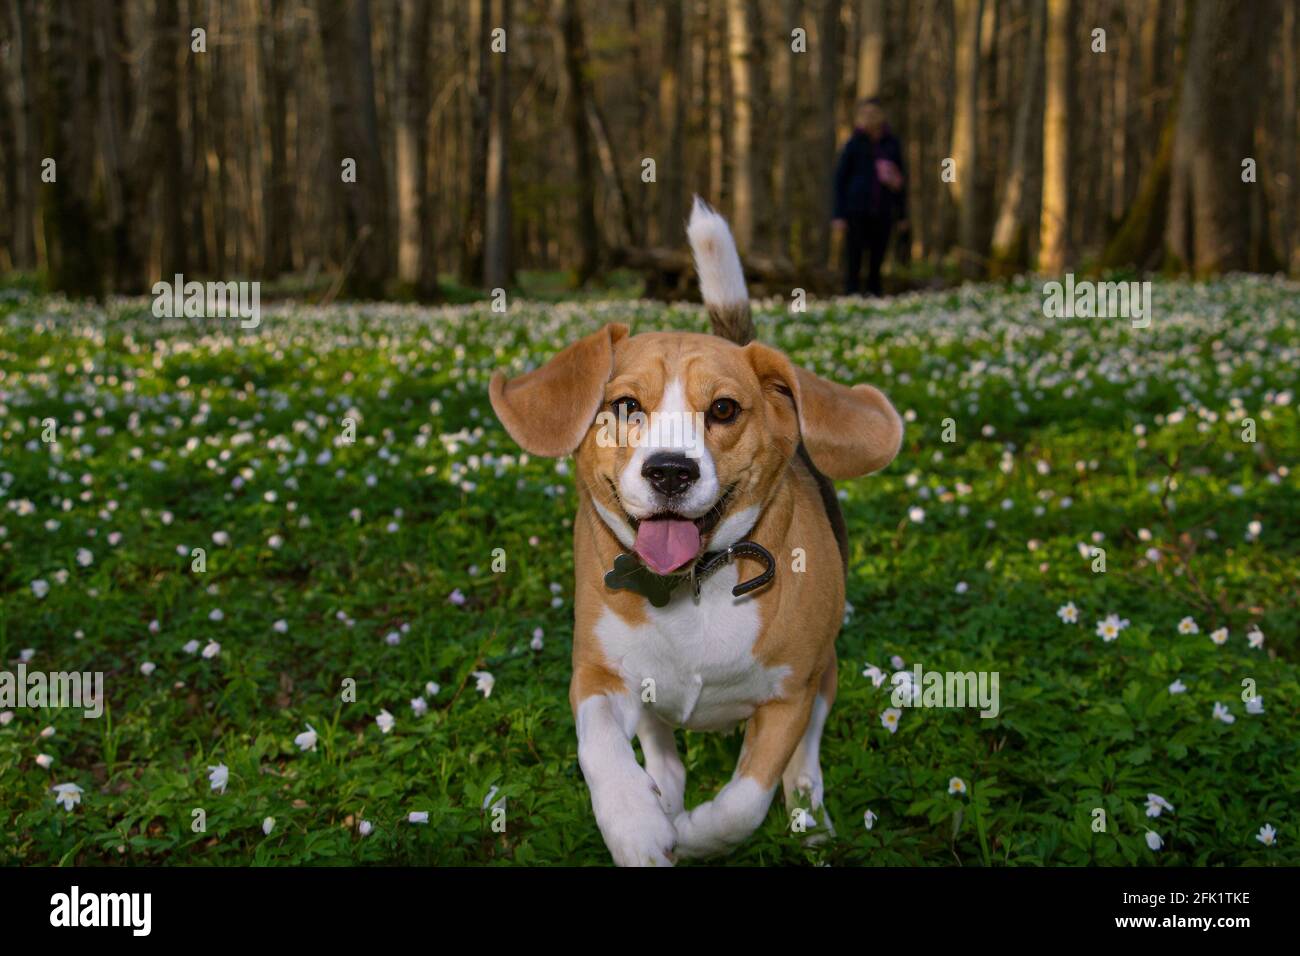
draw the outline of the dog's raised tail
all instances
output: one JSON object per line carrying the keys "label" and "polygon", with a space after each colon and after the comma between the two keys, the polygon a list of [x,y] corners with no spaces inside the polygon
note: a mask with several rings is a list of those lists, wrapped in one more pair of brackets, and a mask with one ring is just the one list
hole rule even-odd
{"label": "dog's raised tail", "polygon": [[756,336],[742,267],[733,237],[725,219],[696,195],[687,229],[687,233],[700,283],[702,297],[710,318],[714,334],[741,345],[749,344]]}

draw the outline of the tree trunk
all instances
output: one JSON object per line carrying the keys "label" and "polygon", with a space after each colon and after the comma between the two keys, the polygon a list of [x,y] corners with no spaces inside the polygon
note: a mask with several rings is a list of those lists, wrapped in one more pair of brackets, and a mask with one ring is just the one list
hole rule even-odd
{"label": "tree trunk", "polygon": [[836,108],[840,80],[841,0],[819,0],[817,48],[810,47],[810,54],[816,57],[817,85],[817,99],[815,135],[816,153],[819,171],[814,180],[817,192],[812,204],[816,216],[809,236],[813,266],[828,266],[830,259],[830,223],[833,213],[833,179],[837,145]]}
{"label": "tree trunk", "polygon": [[1286,187],[1283,193],[1283,213],[1281,222],[1282,248],[1289,249],[1287,268],[1292,275],[1300,274],[1300,137],[1297,130],[1297,59],[1300,55],[1300,18],[1295,4],[1287,3],[1283,5],[1284,17],[1281,42],[1282,80],[1283,93],[1281,107],[1283,114],[1281,137],[1281,154],[1285,165]]}
{"label": "tree trunk", "polygon": [[580,257],[574,278],[575,286],[582,287],[594,277],[599,267],[600,239],[596,213],[597,187],[590,130],[587,117],[588,81],[586,73],[586,53],[585,36],[577,0],[557,0],[558,37],[566,82],[565,113],[575,159],[577,235]]}
{"label": "tree trunk", "polygon": [[682,5],[676,2],[663,5],[663,46],[660,72],[659,93],[660,141],[663,150],[657,168],[659,195],[660,243],[674,247],[681,241],[686,210],[685,191],[686,86],[685,79],[688,68],[688,46],[684,37]]}
{"label": "tree trunk", "polygon": [[[149,60],[148,102],[150,107],[150,122],[148,128],[148,144],[137,167],[137,175],[155,179],[154,205],[161,227],[157,234],[157,269],[160,276],[169,280],[175,274],[182,274],[187,266],[187,251],[184,232],[185,182],[181,153],[177,147],[179,139],[179,62],[189,51],[189,32],[181,28],[176,4],[170,0],[157,0]],[[141,193],[150,192],[146,185]]]}
{"label": "tree trunk", "polygon": [[605,218],[610,222],[611,246],[627,242],[639,242],[640,230],[631,213],[632,206],[624,178],[621,172],[622,167],[615,150],[608,124],[593,89],[586,99],[587,117],[599,161],[611,200],[612,213],[607,212]]}
{"label": "tree trunk", "polygon": [[1127,170],[1129,128],[1131,120],[1130,99],[1133,87],[1135,58],[1131,11],[1121,7],[1119,15],[1125,18],[1125,26],[1122,34],[1115,39],[1120,66],[1113,71],[1110,156],[1111,188],[1110,219],[1112,223],[1121,221],[1128,201]]}
{"label": "tree trunk", "polygon": [[462,281],[477,287],[483,280],[486,182],[488,142],[489,36],[491,29],[489,21],[490,0],[470,0],[467,5],[469,49],[466,65],[466,94],[469,119],[469,128],[465,169],[465,215],[461,233],[460,271]]}
{"label": "tree trunk", "polygon": [[775,48],[772,100],[776,115],[776,141],[773,148],[772,163],[771,199],[774,209],[772,225],[774,248],[779,256],[789,256],[791,247],[793,162],[793,150],[798,97],[795,91],[795,65],[797,57],[791,49],[790,33],[799,21],[800,0],[783,0],[779,29],[773,29]]}
{"label": "tree trunk", "polygon": [[709,170],[708,186],[709,200],[720,205],[725,187],[724,181],[726,164],[726,94],[725,63],[722,51],[725,45],[725,12],[721,5],[711,6],[706,1],[704,5],[709,40],[706,49],[708,59],[707,100],[707,115]]}
{"label": "tree trunk", "polygon": [[[242,242],[238,268],[243,274],[263,274],[268,258],[267,233],[269,150],[271,120],[267,115],[266,91],[261,87],[264,75],[256,50],[261,45],[258,0],[244,0],[234,7],[236,14],[249,39],[241,43],[241,49],[232,51],[239,73],[234,79],[242,113],[236,145],[237,162],[243,192],[239,200]],[[179,134],[173,142],[180,142]]]}
{"label": "tree trunk", "polygon": [[[509,164],[510,115],[509,56],[508,48],[506,52],[490,53],[490,101],[488,133],[484,266],[484,284],[489,289],[504,288],[512,284],[513,268],[511,257],[512,227]],[[519,42],[517,38],[511,38],[511,0],[491,0],[491,27],[503,29],[508,42]]]}
{"label": "tree trunk", "polygon": [[993,204],[997,185],[1005,180],[1007,155],[1010,148],[1010,95],[1005,81],[1004,58],[1000,57],[1001,45],[999,41],[1003,32],[1009,32],[1002,8],[995,2],[984,0],[980,30],[979,78],[976,114],[977,154],[982,162],[974,180],[978,193],[979,231],[978,240],[981,254],[987,253],[987,245],[991,238],[991,218],[995,211]]}
{"label": "tree trunk", "polygon": [[40,182],[48,260],[49,288],[73,296],[100,298],[104,291],[100,245],[95,230],[103,212],[92,208],[90,196],[94,174],[93,140],[85,132],[94,128],[90,113],[95,93],[91,69],[86,56],[92,42],[84,30],[86,19],[70,0],[56,0],[46,6],[48,47],[42,61],[46,99],[43,110],[45,132],[44,155],[55,161],[55,182]]}
{"label": "tree trunk", "polygon": [[1030,142],[1042,80],[1043,36],[1043,18],[1040,4],[1031,3],[1027,33],[1028,57],[1015,119],[1009,166],[993,235],[991,256],[994,274],[1000,274],[1020,268],[1028,262],[1027,233],[1029,227],[1027,194]]}
{"label": "tree trunk", "polygon": [[106,4],[94,8],[93,27],[96,57],[101,65],[97,131],[102,166],[106,220],[105,233],[111,245],[110,288],[124,292],[141,292],[148,288],[132,225],[140,215],[137,186],[141,180],[129,133],[133,117],[124,11],[120,6]]}
{"label": "tree trunk", "polygon": [[892,117],[891,121],[901,142],[908,169],[912,171],[904,188],[908,198],[908,217],[906,230],[901,230],[892,250],[895,264],[901,272],[909,272],[913,257],[918,247],[915,220],[916,198],[919,192],[914,186],[919,167],[913,165],[914,112],[916,100],[910,82],[912,71],[908,56],[909,45],[908,34],[912,16],[909,0],[887,0],[884,7],[883,48],[883,63],[881,81],[881,95]]}
{"label": "tree trunk", "polygon": [[343,262],[343,290],[357,298],[381,298],[391,273],[387,227],[386,174],[380,147],[371,46],[370,0],[317,0],[319,26],[325,58],[329,100],[329,122],[336,170],[341,174],[343,160],[350,159],[356,163],[356,182],[340,182],[344,195],[343,211],[347,253]]}
{"label": "tree trunk", "polygon": [[749,0],[727,0],[727,21],[728,55],[732,88],[732,134],[731,155],[733,163],[731,218],[731,226],[739,251],[743,254],[753,248],[754,220],[753,67],[750,46]]}
{"label": "tree trunk", "polygon": [[[10,115],[9,80],[4,69],[0,65],[0,209],[9,210],[11,215],[0,219],[0,273],[13,272],[13,219],[15,183],[19,170],[15,163],[14,122]],[[10,26],[6,10],[0,16],[0,49],[10,50]]]}
{"label": "tree trunk", "polygon": [[964,275],[973,275],[980,265],[979,218],[979,167],[977,122],[980,74],[980,39],[983,11],[983,0],[954,0],[956,33],[955,42],[955,67],[956,89],[952,143],[950,153],[954,161],[955,176],[950,185],[951,196],[958,210],[958,228],[959,262]]}
{"label": "tree trunk", "polygon": [[8,7],[12,37],[10,51],[3,65],[7,72],[12,67],[12,76],[8,78],[14,94],[10,113],[12,117],[13,153],[10,161],[15,167],[12,215],[12,254],[15,268],[29,270],[37,266],[37,244],[35,230],[37,214],[39,179],[39,135],[33,103],[36,93],[32,86],[37,75],[38,49],[35,0],[11,0]]}
{"label": "tree trunk", "polygon": [[1168,218],[1176,123],[1176,114],[1170,111],[1160,134],[1156,153],[1139,186],[1136,194],[1115,234],[1105,247],[1099,263],[1102,268],[1138,267],[1143,268],[1158,267],[1163,254]]}
{"label": "tree trunk", "polygon": [[[202,193],[192,200],[191,220],[196,223],[202,238],[203,252],[199,260],[211,274],[223,274],[225,269],[225,254],[226,216],[224,198],[226,194],[226,171],[219,148],[225,130],[224,123],[225,111],[219,85],[216,55],[214,51],[207,54],[189,57],[187,61],[188,78],[192,84],[191,111],[194,121],[191,130],[193,152],[187,178]],[[221,20],[222,8],[213,9],[206,28],[215,35],[223,25]],[[191,0],[191,10],[197,10],[198,0]]]}
{"label": "tree trunk", "polygon": [[[0,209],[13,210],[14,204],[15,181],[17,172],[14,162],[13,122],[9,115],[10,105],[7,93],[3,88],[3,78],[0,76]],[[13,225],[12,216],[0,221],[0,274],[14,271],[12,250],[13,240]],[[8,25],[0,21],[0,44],[8,46]]]}
{"label": "tree trunk", "polygon": [[1257,68],[1268,22],[1267,4],[1246,0],[1205,0],[1188,11],[1192,19],[1179,101],[1166,238],[1169,268],[1203,275],[1247,267],[1250,238],[1248,211],[1253,193],[1261,184],[1242,182],[1242,159],[1254,155],[1252,148],[1255,111],[1259,101]]}
{"label": "tree trunk", "polygon": [[1166,0],[1145,0],[1139,39],[1142,52],[1142,74],[1144,94],[1142,101],[1143,124],[1148,133],[1158,125],[1157,103],[1157,92],[1164,78],[1163,70],[1167,67],[1162,42],[1161,27],[1164,20],[1162,10]]}
{"label": "tree trunk", "polygon": [[[626,0],[631,62],[632,68],[629,80],[634,98],[634,144],[637,175],[639,180],[642,161],[647,157],[651,135],[650,126],[652,93],[645,79],[652,75],[645,62],[646,41],[642,34],[643,14],[641,8],[642,0]],[[645,240],[650,225],[647,190],[634,188],[629,198],[633,201],[629,213],[636,226],[641,242]]]}
{"label": "tree trunk", "polygon": [[269,167],[266,182],[265,225],[266,257],[262,273],[269,278],[293,270],[291,236],[294,230],[294,194],[295,178],[291,173],[288,156],[288,93],[291,86],[298,45],[289,34],[292,24],[291,18],[271,2],[262,7],[263,35],[260,46],[263,55],[262,82],[266,91],[269,135]]}
{"label": "tree trunk", "polygon": [[[1092,237],[1099,233],[1105,218],[1105,185],[1102,167],[1105,151],[1100,129],[1107,120],[1105,100],[1106,80],[1102,73],[1110,74],[1115,69],[1113,48],[1105,55],[1091,53],[1090,23],[1095,23],[1097,0],[1075,0],[1075,15],[1072,20],[1069,45],[1070,79],[1068,114],[1071,118],[1069,186],[1066,248],[1074,253],[1088,248]],[[1080,90],[1089,92],[1090,108],[1084,110],[1076,99]]]}
{"label": "tree trunk", "polygon": [[1039,271],[1049,274],[1058,274],[1064,271],[1068,256],[1069,134],[1069,50],[1072,33],[1071,0],[1047,0],[1047,15],[1045,41],[1045,78],[1046,88],[1043,130],[1043,177],[1040,225]]}
{"label": "tree trunk", "polygon": [[[904,142],[912,182],[920,182],[925,170],[934,170],[935,166],[927,165],[930,146],[934,139],[931,111],[927,108],[933,91],[924,82],[909,95],[908,137]],[[933,232],[934,200],[941,192],[936,189],[912,189],[909,198],[909,214],[913,239],[913,256],[926,259],[930,250],[929,240]],[[906,60],[917,64],[916,70],[922,78],[926,75],[926,53],[927,25],[931,20],[928,6],[923,4],[909,4],[905,10]]]}
{"label": "tree trunk", "polygon": [[885,43],[885,21],[884,0],[859,0],[859,37],[857,59],[856,94],[858,99],[878,96],[882,92],[883,66]]}
{"label": "tree trunk", "polygon": [[397,124],[396,176],[398,196],[398,274],[401,281],[414,287],[418,298],[425,300],[437,297],[436,259],[430,227],[428,176],[428,132],[430,101],[430,56],[433,0],[404,0],[400,9],[401,35],[399,41],[400,61]]}

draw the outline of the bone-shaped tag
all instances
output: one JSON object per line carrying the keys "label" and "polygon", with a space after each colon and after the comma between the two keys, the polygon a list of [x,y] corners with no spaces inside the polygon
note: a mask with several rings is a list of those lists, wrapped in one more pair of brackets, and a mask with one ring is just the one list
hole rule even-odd
{"label": "bone-shaped tag", "polygon": [[625,589],[644,596],[654,607],[663,607],[668,604],[673,590],[683,579],[679,577],[667,577],[656,575],[638,561],[634,554],[622,553],[615,559],[614,567],[605,574],[604,579],[605,585],[611,589]]}

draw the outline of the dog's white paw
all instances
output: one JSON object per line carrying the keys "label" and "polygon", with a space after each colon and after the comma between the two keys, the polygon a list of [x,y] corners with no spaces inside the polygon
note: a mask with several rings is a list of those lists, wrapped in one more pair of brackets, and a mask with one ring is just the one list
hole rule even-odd
{"label": "dog's white paw", "polygon": [[620,866],[670,866],[674,863],[673,852],[677,837],[672,821],[664,814],[654,781],[638,766],[635,771],[610,779],[605,779],[592,790],[592,802],[598,825],[616,864]]}
{"label": "dog's white paw", "polygon": [[683,857],[706,857],[726,852],[742,842],[756,830],[765,817],[771,801],[772,791],[764,788],[751,778],[739,777],[725,785],[714,799],[676,816],[673,822],[677,835],[677,854]]}

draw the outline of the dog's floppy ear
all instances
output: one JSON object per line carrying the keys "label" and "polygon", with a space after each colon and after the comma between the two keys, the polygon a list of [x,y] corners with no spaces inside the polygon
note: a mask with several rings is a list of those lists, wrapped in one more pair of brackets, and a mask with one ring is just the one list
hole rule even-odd
{"label": "dog's floppy ear", "polygon": [[611,323],[567,347],[543,366],[508,381],[502,371],[495,372],[489,384],[489,395],[493,409],[512,438],[527,452],[544,457],[560,457],[571,453],[579,446],[603,402],[605,386],[612,374],[614,345],[627,336],[628,326]]}
{"label": "dog's floppy ear", "polygon": [[900,448],[903,431],[902,420],[886,397],[873,386],[861,384],[849,388],[823,379],[793,364],[783,353],[764,345],[752,342],[745,350],[771,404],[779,410],[792,404],[797,420],[801,439],[813,462],[822,473],[833,479],[853,478],[879,470],[891,462]]}

